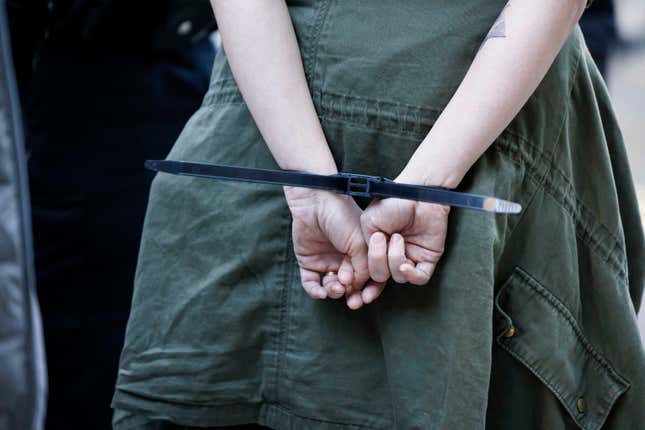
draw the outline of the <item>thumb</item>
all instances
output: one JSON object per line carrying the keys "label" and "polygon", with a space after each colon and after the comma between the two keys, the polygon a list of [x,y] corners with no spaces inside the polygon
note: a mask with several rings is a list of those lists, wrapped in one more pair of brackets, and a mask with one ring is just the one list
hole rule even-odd
{"label": "thumb", "polygon": [[360,224],[361,230],[363,237],[365,243],[369,243],[372,234],[376,232],[381,231],[377,225],[376,219],[380,212],[378,202],[372,202],[365,210],[360,217]]}
{"label": "thumb", "polygon": [[370,277],[368,265],[367,245],[361,234],[357,230],[357,234],[352,235],[352,241],[349,247],[347,254],[351,262],[354,273],[354,278],[352,284],[352,290],[355,291],[361,290]]}

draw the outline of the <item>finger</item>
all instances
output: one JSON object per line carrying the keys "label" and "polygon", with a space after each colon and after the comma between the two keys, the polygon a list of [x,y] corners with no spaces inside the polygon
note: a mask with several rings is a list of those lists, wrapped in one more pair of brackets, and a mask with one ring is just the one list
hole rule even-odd
{"label": "finger", "polygon": [[399,267],[404,276],[407,282],[416,285],[423,285],[427,284],[431,277],[433,273],[437,263],[423,262],[419,262],[415,266],[406,262]]}
{"label": "finger", "polygon": [[437,250],[433,249],[429,249],[406,241],[405,246],[405,253],[407,258],[419,262],[428,262],[436,264],[440,259],[443,254],[443,248]]}
{"label": "finger", "polygon": [[370,279],[361,293],[361,297],[364,304],[368,304],[372,302],[379,297],[383,290],[385,286],[385,282],[376,282]]}
{"label": "finger", "polygon": [[338,278],[339,282],[345,286],[349,286],[353,283],[354,279],[354,271],[350,257],[345,256],[342,262],[338,271]]}
{"label": "finger", "polygon": [[400,234],[396,233],[391,236],[388,246],[388,261],[390,273],[395,282],[400,283],[406,283],[406,279],[400,268],[404,263],[415,264],[405,257],[405,243],[403,238]]}
{"label": "finger", "polygon": [[368,265],[370,276],[374,281],[381,282],[385,282],[390,276],[390,272],[388,266],[387,245],[387,239],[384,233],[380,232],[374,232],[369,239],[368,254]]}
{"label": "finger", "polygon": [[301,283],[303,288],[307,293],[311,297],[315,299],[323,299],[327,297],[327,293],[325,289],[320,284],[320,276],[318,272],[314,272],[301,267],[300,268]]}
{"label": "finger", "polygon": [[376,217],[379,212],[378,207],[379,199],[374,199],[363,212],[360,217],[360,221],[362,234],[365,242],[369,243],[372,234],[378,231]]}
{"label": "finger", "polygon": [[354,278],[352,284],[351,291],[357,291],[362,289],[365,283],[370,278],[367,253],[367,246],[363,239],[361,233],[357,230],[355,234],[352,235],[351,241],[351,245],[348,252],[353,270],[353,274]]}
{"label": "finger", "polygon": [[361,294],[361,291],[354,291],[354,292],[347,294],[346,295],[346,301],[347,305],[350,309],[354,310],[358,309],[363,306],[363,302]]}
{"label": "finger", "polygon": [[343,296],[345,292],[345,288],[338,280],[338,276],[335,272],[331,272],[324,275],[322,285],[327,292],[327,296],[335,299],[339,298]]}

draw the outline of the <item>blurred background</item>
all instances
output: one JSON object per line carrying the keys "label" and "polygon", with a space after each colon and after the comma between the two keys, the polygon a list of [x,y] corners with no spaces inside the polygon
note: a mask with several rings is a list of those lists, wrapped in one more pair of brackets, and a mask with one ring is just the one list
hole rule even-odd
{"label": "blurred background", "polygon": [[[638,196],[641,212],[641,219],[645,221],[645,0],[615,0],[615,13],[618,39],[610,45],[605,78],[607,82],[613,104],[625,141]],[[642,306],[639,316],[639,323],[642,339],[645,345],[645,312]]]}
{"label": "blurred background", "polygon": [[[152,174],[142,168],[144,159],[164,158],[190,115],[197,109],[208,86],[210,71],[217,47],[216,27],[208,0],[159,0],[152,9],[145,3],[126,0],[0,0],[0,7],[8,1],[13,59],[22,107],[31,209],[34,241],[26,237],[25,246],[34,250],[35,279],[24,281],[36,289],[41,308],[49,387],[45,429],[109,429],[111,416],[110,403],[129,307],[140,233]],[[606,80],[624,137],[640,202],[641,216],[645,220],[645,0],[596,0],[584,16],[581,25],[590,50]],[[34,426],[4,413],[0,398],[0,430],[38,428],[39,417],[32,420]],[[27,396],[27,402],[44,397],[45,387],[32,379],[30,383],[38,393]],[[640,333],[645,344],[645,309],[639,314]],[[36,339],[41,337],[37,324],[25,333]],[[38,347],[26,360],[39,360]]]}

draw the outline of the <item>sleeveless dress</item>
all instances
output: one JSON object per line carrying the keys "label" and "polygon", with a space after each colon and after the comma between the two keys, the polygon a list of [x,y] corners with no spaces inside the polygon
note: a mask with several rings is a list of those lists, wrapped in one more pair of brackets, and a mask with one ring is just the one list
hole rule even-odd
{"label": "sleeveless dress", "polygon": [[[350,429],[601,428],[636,428],[645,421],[645,359],[636,321],[645,275],[645,245],[625,149],[602,78],[589,55],[578,28],[569,37],[543,81],[516,118],[472,168],[458,189],[518,201],[525,208],[520,215],[495,215],[460,209],[451,210],[446,252],[430,283],[424,287],[388,285],[378,301],[353,312],[341,300],[311,300],[301,288],[291,241],[290,216],[281,187],[158,174],[153,183],[141,245],[132,306],[113,404],[122,418],[114,421],[116,429],[147,420],[168,420],[186,426],[222,426],[255,422],[277,429]],[[484,37],[505,4],[505,0],[406,1],[366,0],[354,1],[304,0],[288,2],[315,106],[340,171],[396,177],[461,82]],[[217,56],[204,104],[190,120],[167,158],[264,168],[277,168],[235,84],[224,53]]]}

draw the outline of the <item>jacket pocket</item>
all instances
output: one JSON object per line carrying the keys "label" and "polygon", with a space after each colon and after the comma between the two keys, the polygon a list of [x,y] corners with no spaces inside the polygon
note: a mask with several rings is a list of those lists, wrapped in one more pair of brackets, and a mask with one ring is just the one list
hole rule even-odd
{"label": "jacket pocket", "polygon": [[631,386],[612,366],[586,338],[572,314],[559,299],[521,268],[516,266],[514,271],[498,292],[494,302],[503,328],[496,337],[496,343],[524,365],[557,397],[576,424],[583,429],[597,429],[602,426],[616,401]]}

